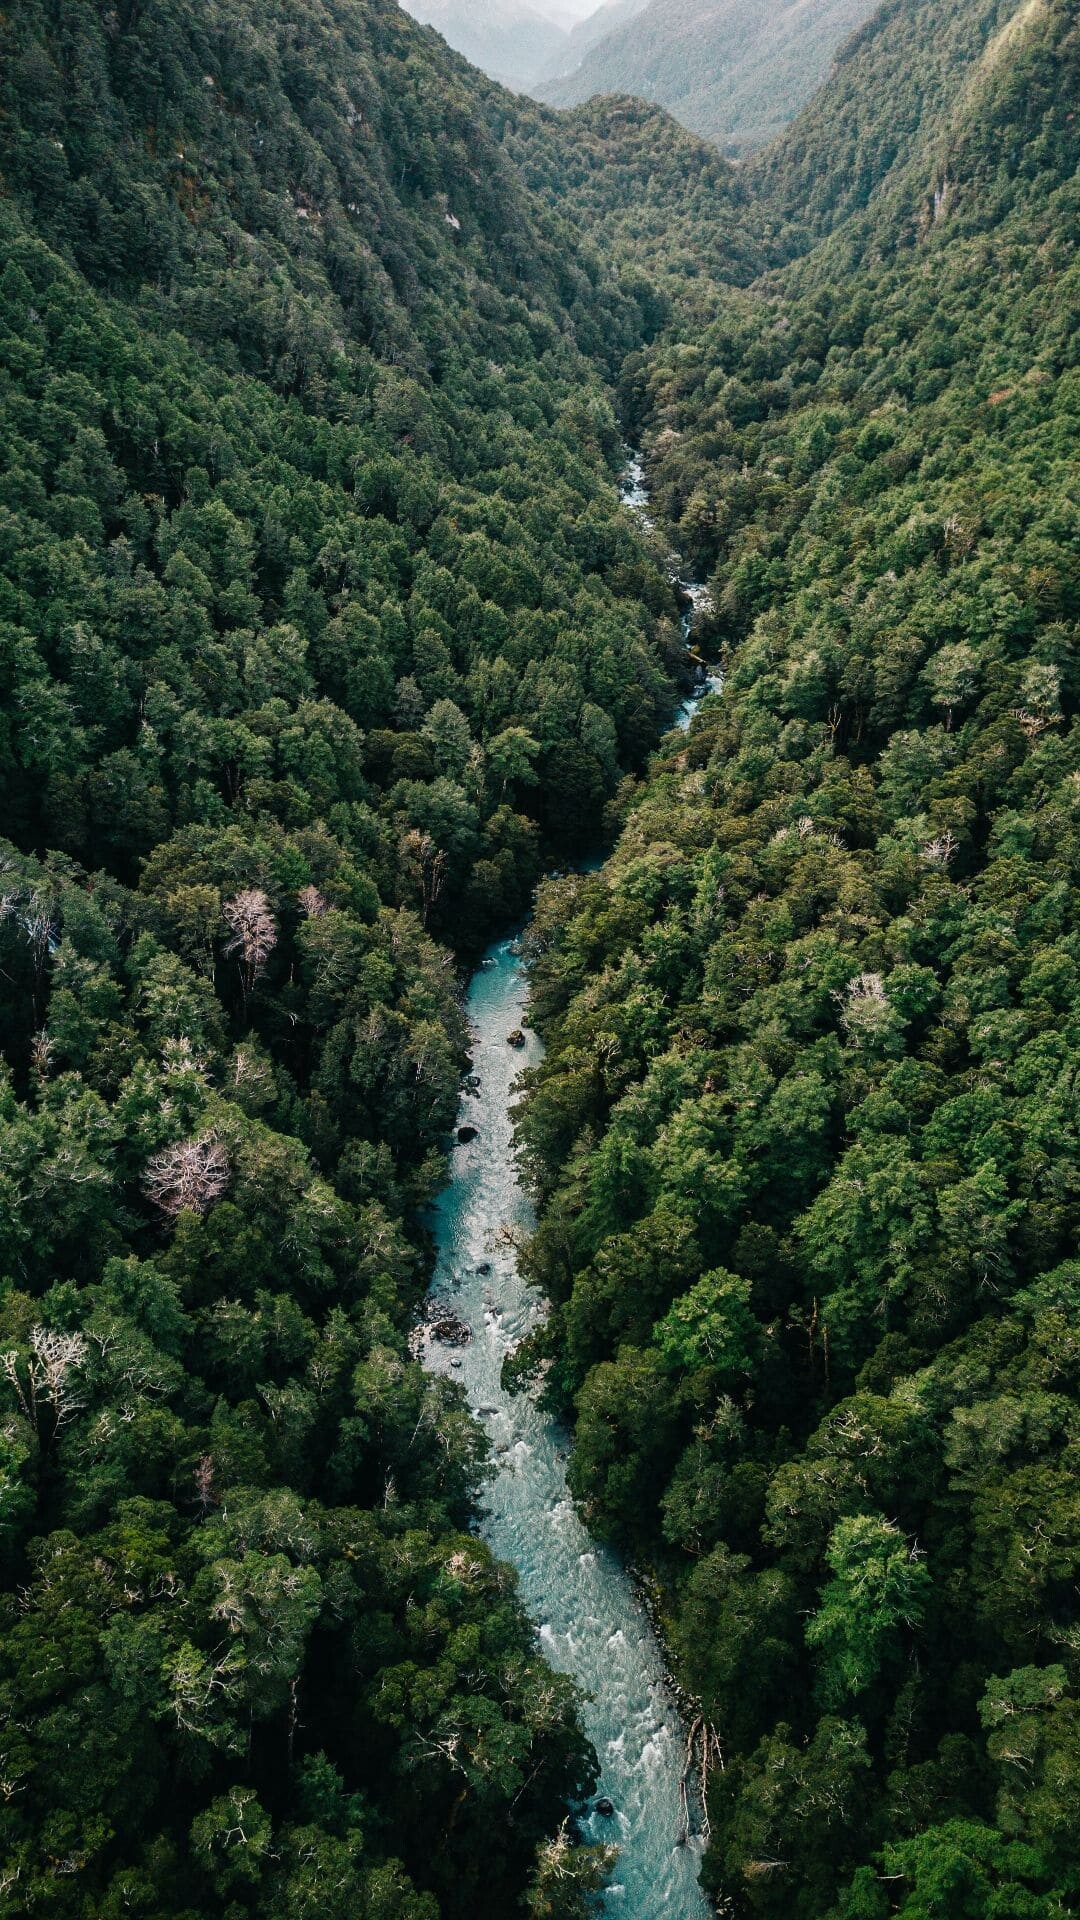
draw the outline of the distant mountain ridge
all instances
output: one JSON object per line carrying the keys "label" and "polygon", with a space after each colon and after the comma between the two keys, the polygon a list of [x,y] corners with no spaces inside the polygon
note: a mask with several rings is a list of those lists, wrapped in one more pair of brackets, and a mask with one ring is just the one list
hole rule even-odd
{"label": "distant mountain ridge", "polygon": [[602,4],[575,25],[568,34],[557,63],[548,78],[554,79],[574,71],[591,49],[640,15],[648,4],[648,0],[604,0]]}
{"label": "distant mountain ridge", "polygon": [[519,91],[538,81],[566,59],[570,38],[566,27],[519,0],[409,0],[404,9],[420,23],[433,26],[454,49],[491,77]]}
{"label": "distant mountain ridge", "polygon": [[767,144],[797,115],[827,75],[833,56],[844,40],[876,11],[877,0],[789,0],[777,7],[768,0],[649,0],[643,11],[621,20],[589,49],[574,68],[533,88],[543,102],[562,107],[578,104],[597,94],[634,94],[666,107],[689,129],[733,151],[753,150]]}

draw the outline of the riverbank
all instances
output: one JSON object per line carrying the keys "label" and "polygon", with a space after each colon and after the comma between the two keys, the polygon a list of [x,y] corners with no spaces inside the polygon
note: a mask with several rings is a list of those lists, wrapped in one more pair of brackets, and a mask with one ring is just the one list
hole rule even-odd
{"label": "riverbank", "polygon": [[[682,644],[692,670],[690,690],[676,710],[672,725],[680,730],[687,730],[702,700],[708,695],[722,693],[724,681],[720,666],[707,664],[697,652],[692,638],[697,621],[710,605],[710,588],[706,582],[683,577],[679,555],[673,553],[670,557],[669,577],[683,605],[681,624]],[[640,451],[627,447],[627,462],[620,487],[620,501],[633,515],[643,533],[648,537],[654,536],[656,529],[650,510],[650,492]]]}
{"label": "riverbank", "polygon": [[[577,1513],[566,1484],[567,1437],[533,1390],[511,1395],[502,1386],[502,1361],[546,1312],[543,1300],[518,1272],[517,1247],[533,1226],[532,1209],[514,1168],[512,1106],[521,1069],[540,1060],[541,1042],[527,1026],[527,983],[516,941],[506,939],[491,949],[469,983],[468,1010],[473,1037],[473,1073],[463,1095],[458,1124],[468,1134],[452,1147],[449,1183],[435,1207],[436,1268],[419,1345],[425,1366],[457,1380],[490,1441],[495,1474],[485,1491],[482,1531],[497,1555],[517,1569],[521,1595],[550,1664],[573,1675],[587,1694],[581,1715],[602,1769],[595,1796],[581,1823],[587,1839],[618,1844],[619,1860],[605,1899],[606,1910],[638,1920],[707,1920],[711,1910],[696,1879],[703,1842],[699,1831],[687,1833],[685,1726],[645,1597],[617,1555],[590,1537]],[[509,1044],[518,1028],[525,1045]]]}

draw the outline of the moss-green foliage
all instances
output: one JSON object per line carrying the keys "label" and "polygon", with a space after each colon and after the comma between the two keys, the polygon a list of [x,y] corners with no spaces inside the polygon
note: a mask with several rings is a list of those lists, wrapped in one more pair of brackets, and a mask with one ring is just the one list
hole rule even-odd
{"label": "moss-green foliage", "polygon": [[[1006,55],[1003,65],[1019,83],[1032,47],[1010,24],[1043,14],[1045,0],[972,0],[930,8],[921,0],[887,0],[841,47],[830,83],[811,103],[788,135],[763,155],[754,173],[772,207],[804,230],[820,231],[862,209],[883,184],[925,163],[929,149],[971,118],[966,109],[982,93],[985,74],[981,65],[991,49]],[[885,219],[874,222],[877,244],[888,244]],[[984,109],[981,98],[974,115],[976,125]]]}
{"label": "moss-green foliage", "polygon": [[[781,148],[739,174],[651,110],[622,102],[561,121],[484,83],[383,0],[257,5],[22,0],[6,11],[0,82],[0,970],[1,1909],[14,1915],[427,1920],[583,1911],[602,1865],[562,1823],[593,1775],[568,1688],[539,1661],[511,1582],[471,1534],[483,1448],[455,1390],[419,1372],[408,1339],[426,1273],[418,1215],[439,1180],[466,1047],[451,957],[522,909],[543,859],[591,846],[612,803],[626,824],[606,870],[546,890],[534,929],[536,1011],[552,1046],[523,1118],[523,1147],[545,1206],[530,1262],[557,1305],[546,1340],[519,1355],[577,1415],[573,1486],[598,1528],[660,1564],[680,1662],[723,1739],[706,1873],[737,1913],[807,1920],[1049,1920],[1076,1905],[1076,1029],[1078,969],[1075,26],[1064,0],[892,3]],[[728,689],[633,787],[664,718],[676,604],[613,489],[623,430],[643,434],[661,531],[714,586],[703,641],[725,653]]]}
{"label": "moss-green foliage", "polygon": [[[454,71],[441,72],[397,9],[282,12],[267,23],[153,6],[124,31],[59,8],[48,39],[34,8],[21,9],[6,72],[5,171],[34,236],[7,209],[5,474],[7,819],[35,843],[95,849],[123,872],[180,827],[268,815],[290,828],[334,815],[333,832],[377,865],[384,890],[444,929],[471,915],[477,934],[520,904],[536,867],[537,830],[574,833],[651,741],[666,692],[652,643],[670,597],[615,508],[610,472],[620,444],[609,404],[579,344],[619,354],[641,326],[637,310],[534,204],[470,110]],[[530,734],[534,780],[493,773],[486,744],[515,725]],[[438,881],[416,872],[414,836],[431,843]],[[560,776],[578,806],[548,804]]]}
{"label": "moss-green foliage", "polygon": [[[727,687],[634,791],[616,854],[601,875],[563,883],[542,902],[535,933],[535,1008],[550,1045],[522,1116],[522,1146],[545,1204],[531,1267],[558,1303],[551,1327],[517,1368],[548,1358],[553,1392],[577,1417],[573,1487],[599,1530],[660,1564],[681,1667],[718,1731],[727,1764],[711,1781],[708,1878],[742,1915],[885,1920],[888,1915],[1063,1915],[1080,1895],[1074,1806],[1080,1769],[1076,1683],[1078,1156],[1073,1076],[1080,1002],[1080,604],[1077,589],[1076,23],[1071,7],[1031,6],[1005,48],[985,49],[991,9],[889,8],[875,38],[882,82],[924,42],[978,16],[978,44],[952,69],[949,124],[934,114],[863,211],[786,271],[720,301],[709,332],[679,325],[629,369],[662,519],[713,584],[716,612],[704,634],[725,656]],[[797,179],[804,134],[797,129],[757,178]],[[847,71],[814,111],[827,129],[843,101]],[[821,208],[841,205],[822,146]]]}
{"label": "moss-green foliage", "polygon": [[742,284],[758,276],[774,254],[769,226],[762,226],[745,175],[725,161],[712,146],[688,133],[663,111],[633,98],[595,100],[557,118],[520,102],[498,119],[504,142],[530,187],[583,228],[621,270],[621,286],[639,305],[649,335],[672,318],[674,306],[684,327],[695,282]]}
{"label": "moss-green foliage", "polygon": [[601,373],[645,334],[640,306],[526,186],[486,125],[486,97],[391,5],[206,5],[127,0],[116,10],[22,0],[4,14],[0,93],[0,685],[0,1048],[0,1296],[2,1525],[0,1909],[70,1918],[220,1914],[382,1920],[513,1913],[534,1871],[536,1903],[554,1876],[584,1890],[597,1871],[562,1823],[593,1774],[570,1687],[539,1660],[509,1574],[470,1535],[483,1451],[456,1389],[422,1375],[408,1346],[426,1272],[417,1216],[439,1181],[466,1045],[448,939],[470,948],[525,904],[545,847],[590,844],[624,768],[644,759],[670,697],[662,662],[675,604],[615,500],[621,440]]}

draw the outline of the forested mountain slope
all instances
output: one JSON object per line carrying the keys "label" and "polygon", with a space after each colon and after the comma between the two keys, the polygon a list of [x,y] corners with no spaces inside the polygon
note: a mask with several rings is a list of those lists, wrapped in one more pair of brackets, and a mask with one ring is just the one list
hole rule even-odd
{"label": "forested mountain slope", "polygon": [[[551,1047],[522,1115],[522,1148],[545,1208],[529,1262],[557,1305],[547,1340],[523,1352],[576,1422],[574,1488],[595,1525],[659,1568],[676,1654],[725,1755],[709,1784],[709,1880],[731,1913],[795,1920],[1056,1920],[1077,1905],[1076,1055],[1080,993],[1076,439],[1077,26],[1071,0],[891,0],[784,142],[736,171],[654,108],[622,100],[559,117],[483,80],[388,0],[15,1],[0,63],[0,1055],[0,1913],[66,1919],[581,1920],[600,1867],[564,1822],[595,1774],[568,1685],[544,1665],[512,1582],[472,1532],[484,1447],[456,1389],[415,1366],[409,1337],[427,1276],[421,1212],[439,1183],[467,1054],[453,960],[525,911],[541,867],[591,851],[604,817],[625,822],[607,868],[546,890],[533,933],[535,1008]],[[726,656],[727,693],[648,766],[671,706],[678,602],[657,555],[669,540],[714,586],[701,638]],[[625,432],[643,438],[659,527],[649,550],[615,498]]]}
{"label": "forested mountain slope", "polygon": [[666,107],[689,129],[733,152],[761,148],[785,128],[824,80],[837,47],[876,10],[873,0],[718,0],[649,0],[649,4],[590,46],[578,62],[533,89],[538,98],[565,108],[600,94],[630,94]]}
{"label": "forested mountain slope", "polygon": [[[978,121],[983,90],[999,68],[1024,74],[1030,33],[1037,32],[1049,0],[965,0],[965,4],[928,7],[919,0],[888,0],[841,49],[829,85],[813,100],[786,137],[762,156],[755,169],[755,186],[768,204],[813,237],[854,213],[876,195],[902,182],[908,213],[918,199],[936,145],[943,162],[953,135],[969,138]],[[881,214],[867,231],[869,243],[887,247],[895,242],[887,215]],[[1022,139],[1031,124],[1031,114],[1022,110],[1006,120],[1012,139]],[[910,179],[911,169],[925,177]]]}
{"label": "forested mountain slope", "polygon": [[407,1343],[426,1275],[415,1215],[441,1177],[466,1040],[446,938],[474,943],[525,903],[545,848],[591,836],[607,795],[654,741],[671,692],[661,666],[672,596],[615,504],[620,435],[597,368],[643,337],[640,308],[524,185],[485,122],[489,91],[390,3],[148,0],[107,11],[62,0],[20,0],[6,11],[0,79],[0,432],[0,791],[2,795],[0,1176],[3,1771],[0,1910],[14,1916],[310,1915],[393,1920],[518,1913],[544,1842],[529,1910],[547,1914],[593,1866],[555,1836],[591,1769],[568,1686],[540,1661],[508,1574],[469,1533],[482,1446],[455,1389],[420,1373]]}
{"label": "forested mountain slope", "polygon": [[558,117],[517,103],[510,110],[491,100],[492,125],[529,187],[588,236],[619,276],[620,288],[635,300],[647,338],[674,324],[685,332],[715,313],[717,285],[745,285],[757,278],[798,240],[787,226],[774,234],[772,220],[765,222],[743,173],[660,109],[633,98],[593,101]]}
{"label": "forested mountain slope", "polygon": [[[796,265],[721,303],[711,330],[666,338],[626,367],[625,403],[643,432],[659,515],[715,587],[708,637],[726,657],[727,687],[633,793],[618,848],[602,873],[548,889],[534,931],[535,1010],[550,1046],[520,1119],[523,1150],[545,1204],[531,1269],[558,1304],[549,1331],[514,1363],[547,1366],[550,1392],[575,1418],[572,1483],[592,1523],[660,1569],[678,1658],[725,1756],[710,1778],[708,1879],[735,1914],[813,1920],[1066,1915],[1080,1898],[1077,1429],[1080,1188],[1074,1078],[1080,1030],[1080,597],[1077,568],[1077,17],[1065,3],[1006,8],[905,0],[860,49],[865,208]],[[827,227],[851,188],[849,158],[829,175],[827,128],[850,126],[848,65],[762,171]],[[916,122],[896,146],[873,133],[894,96],[903,123],[905,61]],[[948,71],[919,58],[951,45]]]}

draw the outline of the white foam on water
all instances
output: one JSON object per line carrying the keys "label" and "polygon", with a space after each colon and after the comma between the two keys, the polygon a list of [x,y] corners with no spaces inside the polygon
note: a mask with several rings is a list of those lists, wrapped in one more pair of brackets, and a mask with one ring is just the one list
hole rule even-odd
{"label": "white foam on water", "polygon": [[435,1225],[439,1255],[433,1288],[471,1329],[469,1345],[452,1351],[429,1336],[420,1343],[424,1364],[459,1381],[493,1443],[495,1476],[485,1490],[484,1533],[497,1553],[517,1568],[523,1602],[538,1626],[538,1640],[550,1663],[573,1674],[588,1694],[581,1717],[602,1764],[597,1793],[612,1800],[615,1817],[588,1812],[582,1824],[589,1838],[619,1843],[617,1881],[607,1890],[610,1903],[638,1920],[706,1920],[711,1910],[697,1882],[701,1848],[682,1844],[681,1776],[684,1735],[676,1706],[664,1681],[662,1657],[643,1607],[619,1558],[589,1536],[570,1499],[565,1476],[567,1438],[529,1391],[511,1398],[500,1384],[503,1358],[544,1312],[542,1299],[522,1279],[512,1258],[490,1250],[504,1228],[528,1232],[533,1214],[513,1168],[511,1108],[517,1074],[541,1057],[538,1039],[528,1032],[524,1051],[506,1044],[526,1012],[526,985],[516,953],[507,941],[493,949],[471,982],[468,1007],[474,1037],[473,1062],[480,1084],[462,1100],[461,1121],[479,1127],[483,1153],[457,1144],[451,1155],[452,1182],[437,1203]]}
{"label": "white foam on water", "polygon": [[[620,501],[634,513],[644,531],[651,532],[654,524],[648,512],[649,494],[641,458],[636,452],[630,452],[620,488]],[[689,648],[693,629],[698,616],[711,603],[711,589],[706,582],[687,580],[681,577],[678,556],[673,556],[670,580],[690,602],[682,617],[681,628],[684,646]],[[673,727],[680,731],[688,730],[702,700],[708,695],[721,693],[724,685],[723,676],[719,669],[704,673],[697,665],[698,677],[686,697],[677,708],[673,720]]]}

